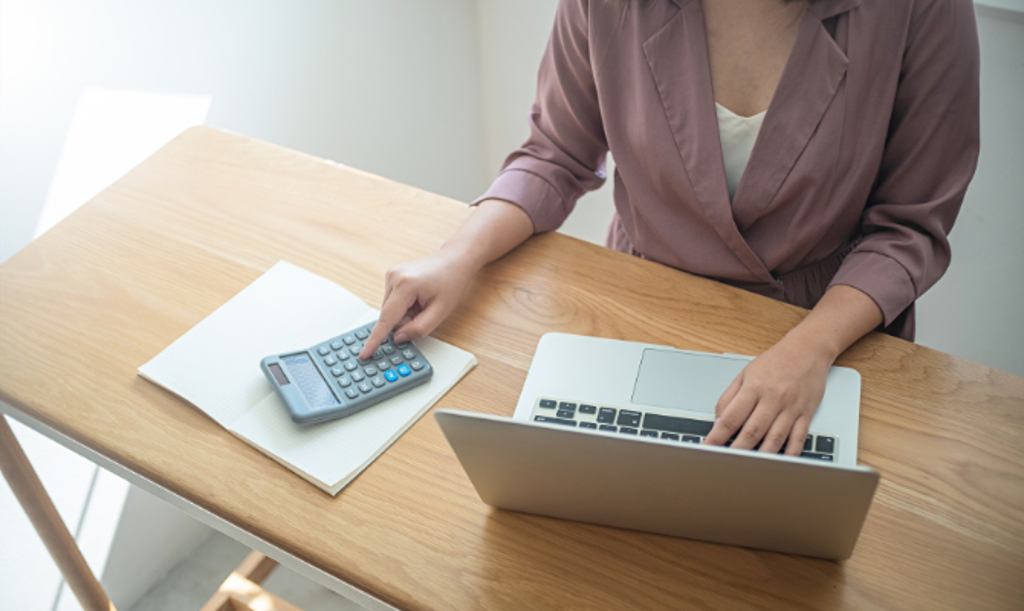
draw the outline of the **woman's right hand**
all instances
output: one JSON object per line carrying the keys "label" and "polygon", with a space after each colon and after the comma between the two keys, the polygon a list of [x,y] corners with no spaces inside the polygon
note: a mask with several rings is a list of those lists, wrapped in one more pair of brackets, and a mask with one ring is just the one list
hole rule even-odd
{"label": "woman's right hand", "polygon": [[359,356],[366,361],[393,329],[397,343],[423,338],[437,328],[459,303],[475,273],[484,265],[502,256],[527,239],[534,231],[532,220],[520,207],[502,200],[488,199],[479,203],[464,223],[439,251],[393,267],[386,273],[384,300],[379,319]]}
{"label": "woman's right hand", "polygon": [[425,337],[441,324],[458,304],[478,268],[467,256],[452,249],[443,249],[437,252],[395,266],[388,270],[385,277],[385,295],[379,318],[359,357],[367,361],[391,331],[395,331],[394,342],[400,343]]}

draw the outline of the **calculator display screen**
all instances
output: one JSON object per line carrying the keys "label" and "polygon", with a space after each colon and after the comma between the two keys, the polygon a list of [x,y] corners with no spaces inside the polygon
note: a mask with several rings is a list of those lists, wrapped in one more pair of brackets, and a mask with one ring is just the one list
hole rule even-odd
{"label": "calculator display screen", "polygon": [[298,354],[283,356],[282,360],[291,374],[291,378],[298,387],[311,408],[315,410],[339,406],[340,403],[313,362],[308,353],[303,352]]}

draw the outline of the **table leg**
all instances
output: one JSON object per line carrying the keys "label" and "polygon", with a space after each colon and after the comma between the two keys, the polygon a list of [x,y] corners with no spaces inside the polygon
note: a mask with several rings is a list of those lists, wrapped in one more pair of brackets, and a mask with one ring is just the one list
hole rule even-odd
{"label": "table leg", "polygon": [[0,469],[74,594],[85,611],[115,611],[115,608],[96,579],[18,442],[4,416],[0,413]]}

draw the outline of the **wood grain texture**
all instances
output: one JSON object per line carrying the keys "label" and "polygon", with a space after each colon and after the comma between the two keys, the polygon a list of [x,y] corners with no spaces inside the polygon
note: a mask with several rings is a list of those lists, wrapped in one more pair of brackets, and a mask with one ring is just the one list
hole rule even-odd
{"label": "wood grain texture", "polygon": [[[470,212],[463,204],[286,149],[204,127],[186,132],[0,267],[0,399],[189,500],[390,604],[408,609],[649,608],[1021,608],[1024,597],[1024,379],[875,333],[858,342],[839,361],[863,375],[860,459],[882,473],[882,482],[852,560],[836,563],[587,525],[490,509],[481,503],[429,413],[336,498],[329,497],[263,456],[169,393],[135,376],[138,368],[282,258],[333,280],[378,306],[387,267],[435,250]],[[434,335],[476,354],[480,364],[438,404],[511,416],[537,342],[545,332],[576,333],[701,350],[759,354],[806,315],[803,310],[560,235],[539,235],[480,273],[463,304]]]}

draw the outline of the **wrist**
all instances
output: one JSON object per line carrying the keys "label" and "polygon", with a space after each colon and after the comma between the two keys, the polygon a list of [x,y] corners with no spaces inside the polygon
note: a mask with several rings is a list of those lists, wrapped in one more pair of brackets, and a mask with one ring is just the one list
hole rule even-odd
{"label": "wrist", "polygon": [[484,253],[470,241],[460,240],[449,240],[443,244],[438,253],[447,260],[448,265],[471,274],[475,274],[487,263],[486,258]]}
{"label": "wrist", "polygon": [[799,354],[809,355],[817,361],[826,363],[830,367],[846,347],[841,347],[834,336],[825,329],[818,328],[812,324],[803,324],[809,322],[805,318],[805,321],[793,328],[780,342],[788,345]]}

